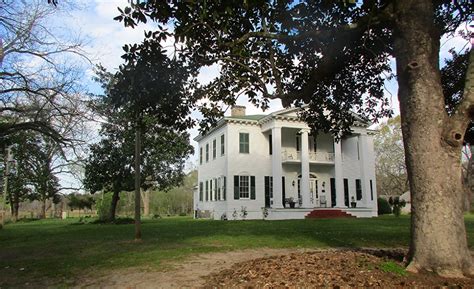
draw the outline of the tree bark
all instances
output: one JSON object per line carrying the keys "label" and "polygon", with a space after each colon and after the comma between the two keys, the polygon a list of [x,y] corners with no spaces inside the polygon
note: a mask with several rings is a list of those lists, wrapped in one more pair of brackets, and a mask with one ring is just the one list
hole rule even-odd
{"label": "tree bark", "polygon": [[445,277],[460,277],[464,274],[474,274],[473,263],[468,247],[463,214],[463,201],[465,193],[462,180],[461,160],[460,162],[462,141],[468,120],[458,122],[455,118],[448,115],[445,108],[439,70],[439,34],[434,25],[432,2],[427,0],[402,0],[395,2],[395,17],[394,52],[396,57],[401,117],[407,169],[410,186],[412,206],[411,223],[411,239],[408,270],[414,272],[421,270],[433,271]]}
{"label": "tree bark", "polygon": [[115,190],[113,193],[111,202],[109,214],[108,221],[111,222],[115,221],[116,211],[117,205],[120,198],[119,194],[120,192],[119,190]]}

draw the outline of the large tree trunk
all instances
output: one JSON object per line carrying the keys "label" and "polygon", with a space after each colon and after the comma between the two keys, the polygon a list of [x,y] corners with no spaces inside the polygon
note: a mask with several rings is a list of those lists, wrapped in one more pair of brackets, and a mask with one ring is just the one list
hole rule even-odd
{"label": "large tree trunk", "polygon": [[120,197],[119,195],[120,191],[116,190],[113,193],[111,202],[109,214],[108,221],[111,222],[115,221],[116,211],[117,206],[119,199],[120,201]]}
{"label": "large tree trunk", "polygon": [[427,0],[406,0],[394,2],[396,23],[394,52],[396,56],[402,126],[407,168],[412,201],[411,230],[412,235],[410,247],[408,271],[416,272],[422,269],[436,272],[442,276],[455,277],[473,273],[473,262],[468,248],[463,213],[464,191],[460,158],[462,141],[467,123],[456,121],[446,113],[438,66],[439,52],[439,32],[435,30],[432,3]]}

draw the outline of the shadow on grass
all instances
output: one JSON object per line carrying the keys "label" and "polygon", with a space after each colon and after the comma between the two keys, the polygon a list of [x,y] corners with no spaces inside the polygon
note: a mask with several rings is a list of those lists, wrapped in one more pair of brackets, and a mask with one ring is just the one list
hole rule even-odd
{"label": "shadow on grass", "polygon": [[[371,219],[326,219],[304,220],[266,221],[261,220],[231,221],[193,220],[189,218],[167,218],[156,220],[145,220],[142,225],[143,242],[133,242],[134,225],[94,224],[85,224],[81,226],[70,226],[78,220],[45,220],[37,222],[8,225],[5,229],[0,231],[0,287],[11,286],[16,287],[28,279],[46,277],[63,282],[89,271],[140,266],[156,268],[160,268],[163,261],[176,260],[197,253],[201,253],[265,247],[276,248],[300,247],[305,248],[407,247],[409,242],[409,216],[395,218],[390,216]],[[466,217],[466,225],[471,248],[474,240],[474,218]],[[17,275],[15,279],[1,277],[10,275],[12,271]]]}

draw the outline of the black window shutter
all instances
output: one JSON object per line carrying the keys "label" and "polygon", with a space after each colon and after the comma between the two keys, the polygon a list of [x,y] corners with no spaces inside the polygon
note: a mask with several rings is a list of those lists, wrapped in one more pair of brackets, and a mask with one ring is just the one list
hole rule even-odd
{"label": "black window shutter", "polygon": [[267,192],[269,192],[270,188],[270,180],[269,176],[265,176],[264,179],[264,184],[265,192],[269,191]]}
{"label": "black window shutter", "polygon": [[237,200],[238,200],[240,196],[239,185],[239,177],[238,175],[234,175],[234,199]]}
{"label": "black window shutter", "polygon": [[361,181],[360,179],[356,179],[355,181],[356,185],[356,198],[357,200],[361,200],[362,198],[362,192]]}
{"label": "black window shutter", "polygon": [[250,194],[251,192],[250,196],[252,200],[255,200],[256,198],[255,181],[255,176],[251,176],[250,178],[251,180],[251,187]]}
{"label": "black window shutter", "polygon": [[223,180],[223,191],[222,189],[223,197],[224,202],[226,199],[226,178],[224,175]]}
{"label": "black window shutter", "polygon": [[282,203],[284,208],[285,206],[285,197],[286,199],[285,192],[285,176],[282,176]]}

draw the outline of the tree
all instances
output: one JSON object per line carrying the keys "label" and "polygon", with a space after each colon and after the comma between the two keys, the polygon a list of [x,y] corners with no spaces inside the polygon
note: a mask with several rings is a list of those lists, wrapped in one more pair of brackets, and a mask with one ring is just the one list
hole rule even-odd
{"label": "tree", "polygon": [[33,198],[38,200],[42,203],[41,218],[46,218],[46,204],[47,200],[51,200],[54,204],[60,202],[60,197],[59,193],[60,189],[59,179],[55,174],[53,170],[54,162],[53,162],[56,144],[47,140],[33,137],[25,144],[22,144],[23,148],[28,154],[28,168],[26,172],[27,179],[34,189],[33,194]]}
{"label": "tree", "polygon": [[[103,138],[99,143],[91,145],[90,156],[86,163],[84,185],[92,193],[99,191],[109,191],[113,193],[108,221],[114,221],[120,192],[134,190],[134,170],[133,166],[134,156],[134,125],[121,116],[116,118],[110,113],[108,120],[113,122],[103,124],[101,132]],[[144,127],[143,144],[143,152],[140,174],[140,188],[146,190],[150,188],[165,189],[179,184],[183,176],[184,160],[193,151],[189,143],[189,135],[185,133],[180,133],[162,128],[151,119],[149,123]],[[123,126],[115,124],[120,122]]]}
{"label": "tree", "polygon": [[[116,19],[131,27],[150,19],[159,23],[157,34],[168,28],[164,24],[174,23],[174,36],[183,55],[187,57],[190,63],[201,66],[217,63],[221,65],[221,76],[208,85],[194,91],[200,96],[215,102],[215,109],[219,103],[233,104],[238,93],[245,93],[253,103],[265,108],[269,98],[281,98],[284,105],[307,105],[307,109],[302,115],[314,129],[321,129],[336,134],[349,132],[355,112],[371,120],[391,114],[383,89],[384,75],[390,75],[389,56],[395,56],[405,156],[413,209],[411,239],[408,270],[416,272],[422,269],[434,271],[441,275],[452,277],[474,273],[474,264],[468,249],[462,206],[465,189],[461,180],[460,153],[466,131],[474,115],[473,70],[473,56],[470,52],[470,62],[462,98],[450,113],[446,110],[439,65],[440,36],[455,32],[473,13],[470,1],[388,0],[367,0],[352,6],[353,1],[246,1],[240,2],[214,1],[131,2],[131,7],[119,10],[120,14]],[[202,110],[213,112],[208,103]]]}
{"label": "tree", "polygon": [[95,202],[94,198],[92,196],[88,195],[83,195],[76,193],[74,193],[67,196],[69,200],[67,204],[71,210],[77,209],[79,210],[83,210],[87,208],[87,209],[92,210],[92,207]]}
{"label": "tree", "polygon": [[[67,143],[71,140],[61,134],[61,119],[77,115],[78,111],[68,105],[82,89],[80,84],[82,63],[88,60],[81,48],[82,43],[78,38],[70,40],[63,36],[68,33],[55,33],[48,21],[59,9],[45,4],[43,0],[23,1],[5,0],[0,5],[0,28],[2,32],[2,39],[0,57],[0,137],[2,138],[14,133],[27,130],[35,131],[62,143]],[[65,9],[73,8],[65,1]]]}
{"label": "tree", "polygon": [[[123,115],[127,121],[133,124],[135,135],[134,169],[135,177],[135,240],[141,240],[140,211],[140,193],[141,181],[142,135],[148,133],[150,139],[158,140],[168,132],[176,135],[194,124],[189,115],[193,101],[188,97],[187,92],[194,83],[188,81],[191,75],[196,74],[196,70],[187,65],[183,59],[168,57],[159,40],[164,39],[168,33],[146,33],[143,43],[123,46],[125,53],[122,57],[125,59],[125,64],[121,65],[119,71],[114,76],[112,85],[103,82],[103,86],[108,88],[106,102]],[[187,154],[192,151],[182,146],[178,145]],[[181,156],[181,152],[175,151],[176,155]],[[102,71],[102,75],[107,74]]]}
{"label": "tree", "polygon": [[385,195],[390,196],[395,195],[399,196],[409,189],[406,169],[400,117],[399,115],[394,118],[390,119],[379,127],[379,131],[374,140],[374,145],[376,157],[376,162],[377,192],[381,195]]}

